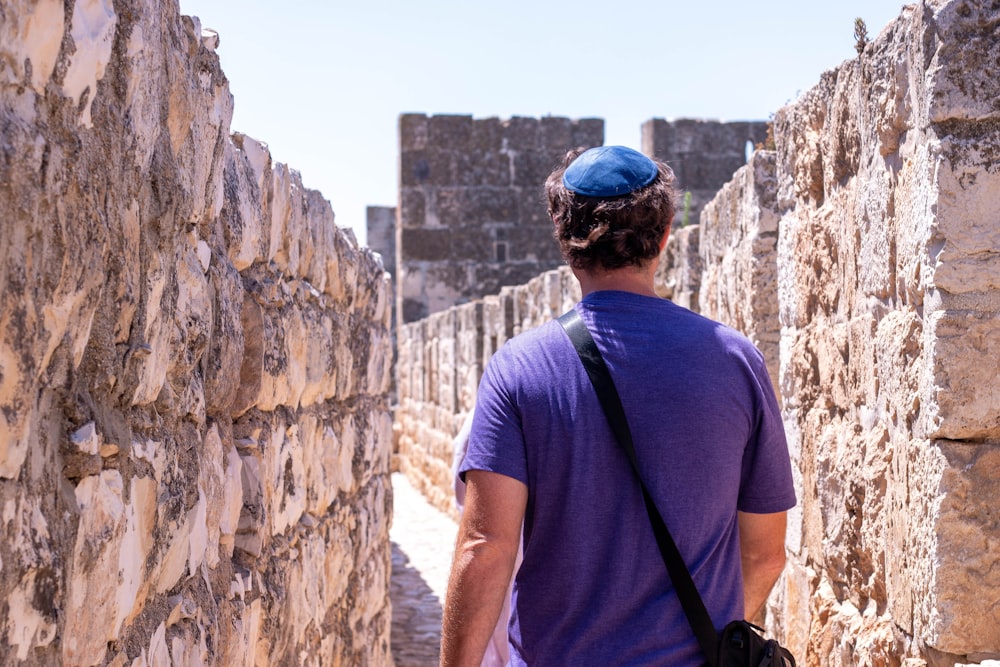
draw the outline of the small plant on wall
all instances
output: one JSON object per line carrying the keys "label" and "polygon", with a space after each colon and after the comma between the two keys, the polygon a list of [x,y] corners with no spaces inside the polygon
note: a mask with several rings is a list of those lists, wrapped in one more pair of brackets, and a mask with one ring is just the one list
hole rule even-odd
{"label": "small plant on wall", "polygon": [[866,24],[862,18],[856,17],[854,23],[854,27],[855,49],[859,55],[861,55],[869,42]]}
{"label": "small plant on wall", "polygon": [[690,217],[692,205],[692,193],[689,191],[684,191],[681,221],[681,227],[685,227],[690,224]]}

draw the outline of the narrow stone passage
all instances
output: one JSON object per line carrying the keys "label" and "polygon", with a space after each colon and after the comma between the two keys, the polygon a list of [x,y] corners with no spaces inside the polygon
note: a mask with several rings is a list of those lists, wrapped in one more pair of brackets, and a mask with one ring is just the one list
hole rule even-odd
{"label": "narrow stone passage", "polygon": [[394,518],[390,532],[392,551],[392,570],[390,588],[392,607],[391,645],[395,667],[438,667],[440,658],[439,650],[442,610],[457,529],[453,519],[430,505],[402,474],[392,474]]}

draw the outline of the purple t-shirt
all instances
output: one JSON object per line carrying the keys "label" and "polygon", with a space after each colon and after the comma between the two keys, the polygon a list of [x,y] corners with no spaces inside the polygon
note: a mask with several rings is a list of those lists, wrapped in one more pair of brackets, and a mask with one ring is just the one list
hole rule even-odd
{"label": "purple t-shirt", "polygon": [[[510,631],[512,665],[702,665],[704,660],[674,592],[655,541],[638,482],[612,432],[576,352],[560,325],[553,321],[509,340],[492,358],[481,381],[467,455],[460,471],[489,470],[521,480],[529,489],[524,525],[523,562],[515,578]],[[789,457],[781,417],[761,353],[740,333],[669,302],[626,292],[603,291],[590,294],[577,306],[614,378],[630,425],[644,478],[717,627],[744,615],[736,510],[763,514],[787,510],[795,504]]]}

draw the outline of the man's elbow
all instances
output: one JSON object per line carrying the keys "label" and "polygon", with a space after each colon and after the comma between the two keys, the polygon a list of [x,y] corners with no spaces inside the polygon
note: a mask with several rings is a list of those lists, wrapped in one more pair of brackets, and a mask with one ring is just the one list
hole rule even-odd
{"label": "man's elbow", "polygon": [[468,562],[474,560],[479,563],[490,566],[502,566],[508,563],[513,563],[516,557],[519,545],[505,540],[478,534],[465,536],[457,542],[455,557],[456,561],[460,560]]}
{"label": "man's elbow", "polygon": [[751,554],[744,554],[744,568],[747,574],[763,582],[768,582],[772,584],[779,578],[786,564],[786,556],[783,544],[773,548]]}
{"label": "man's elbow", "polygon": [[768,573],[773,574],[774,579],[778,578],[786,565],[786,553],[783,544],[779,548],[774,550],[769,553],[766,559],[766,564],[762,566]]}

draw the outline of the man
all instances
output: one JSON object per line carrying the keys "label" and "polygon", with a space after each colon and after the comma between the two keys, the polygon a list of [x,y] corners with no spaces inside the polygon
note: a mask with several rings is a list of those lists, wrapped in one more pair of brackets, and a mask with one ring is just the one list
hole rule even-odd
{"label": "man", "polygon": [[[554,321],[509,340],[492,358],[481,382],[468,450],[462,466],[467,489],[444,614],[442,665],[478,666],[504,601],[523,529],[523,561],[515,577],[509,634],[511,665],[701,665],[705,661],[667,575],[634,472],[612,433],[576,351],[559,324]],[[655,296],[653,284],[658,257],[666,242],[676,203],[670,167],[622,146],[573,151],[545,183],[555,236],[582,289],[583,300],[575,307],[591,332],[617,386],[631,428],[642,474],[717,628],[738,617],[752,618],[762,606],[784,565],[785,511],[795,504],[789,459],[779,411],[762,356],[743,335]]]}

